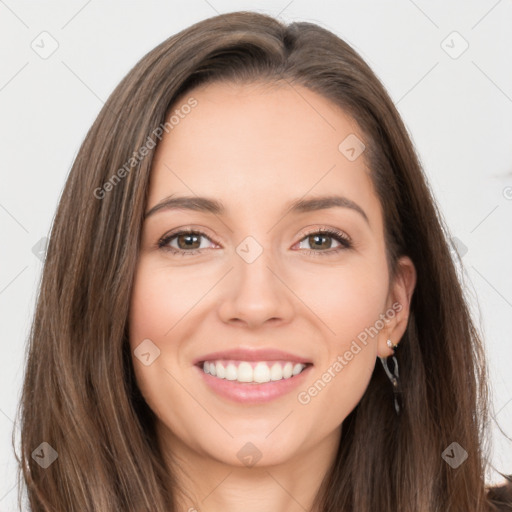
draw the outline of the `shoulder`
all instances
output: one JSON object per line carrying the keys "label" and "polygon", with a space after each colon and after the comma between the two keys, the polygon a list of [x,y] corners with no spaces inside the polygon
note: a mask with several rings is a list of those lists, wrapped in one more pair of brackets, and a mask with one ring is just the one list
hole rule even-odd
{"label": "shoulder", "polygon": [[490,503],[496,507],[496,511],[502,512],[512,512],[512,474],[507,477],[507,482],[499,486],[489,487],[487,496]]}

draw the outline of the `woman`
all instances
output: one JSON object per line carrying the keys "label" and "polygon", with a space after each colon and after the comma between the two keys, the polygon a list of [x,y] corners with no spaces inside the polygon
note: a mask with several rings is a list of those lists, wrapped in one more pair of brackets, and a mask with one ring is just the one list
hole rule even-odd
{"label": "woman", "polygon": [[383,86],[357,53],[333,34],[309,22],[286,25],[262,14],[239,12],[204,20],[168,39],[143,58],[113,92],[89,132],[74,163],[54,220],[30,342],[28,360],[21,404],[22,438],[20,464],[32,510],[147,511],[242,510],[380,511],[497,510],[485,486],[487,407],[487,382],[481,342],[466,306],[440,218],[406,129]]}

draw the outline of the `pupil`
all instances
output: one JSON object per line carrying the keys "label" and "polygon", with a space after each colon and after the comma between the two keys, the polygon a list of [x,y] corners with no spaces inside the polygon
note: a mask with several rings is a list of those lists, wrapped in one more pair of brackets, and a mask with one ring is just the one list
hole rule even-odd
{"label": "pupil", "polygon": [[184,245],[186,246],[184,247],[190,247],[192,244],[197,243],[198,236],[194,234],[185,234],[187,235],[183,235],[180,237],[178,238],[183,239],[183,238],[186,240]]}
{"label": "pupil", "polygon": [[[315,243],[319,241],[320,239],[324,239],[325,240],[330,237],[328,237],[323,235],[315,235],[310,238],[313,238],[315,241]],[[321,247],[322,244],[318,245],[317,246],[317,247]],[[325,248],[329,248],[328,246],[331,244],[327,244],[327,247]]]}
{"label": "pupil", "polygon": [[[194,234],[188,234],[179,236],[179,242],[185,239],[184,246],[190,248],[195,242],[196,244],[199,237]],[[322,244],[321,240],[326,240],[330,237],[323,235],[313,235],[309,237],[311,244],[311,239],[315,240],[313,245],[320,247],[325,246],[325,248],[329,248],[330,244],[326,243]],[[181,247],[182,245],[180,242],[179,244]]]}

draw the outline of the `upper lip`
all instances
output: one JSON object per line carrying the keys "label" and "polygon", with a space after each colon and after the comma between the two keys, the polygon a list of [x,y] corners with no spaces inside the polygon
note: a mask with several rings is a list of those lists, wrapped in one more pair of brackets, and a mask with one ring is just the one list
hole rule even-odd
{"label": "upper lip", "polygon": [[194,360],[194,364],[198,364],[207,361],[218,360],[223,359],[228,360],[251,361],[266,361],[281,360],[306,364],[311,364],[311,361],[301,356],[292,353],[274,349],[252,349],[239,347],[234,349],[214,352],[199,357]]}

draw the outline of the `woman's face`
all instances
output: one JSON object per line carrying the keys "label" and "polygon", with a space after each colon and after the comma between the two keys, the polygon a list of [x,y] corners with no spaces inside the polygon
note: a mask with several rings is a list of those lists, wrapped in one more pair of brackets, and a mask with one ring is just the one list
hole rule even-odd
{"label": "woman's face", "polygon": [[[363,136],[355,122],[328,100],[298,85],[276,87],[214,83],[196,89],[172,109],[182,113],[158,146],[154,161],[140,252],[130,310],[130,341],[137,381],[143,395],[157,417],[160,437],[177,451],[237,466],[285,463],[322,446],[331,453],[339,439],[342,421],[362,399],[378,358],[393,354],[386,344],[388,337],[397,344],[405,329],[414,272],[409,259],[401,259],[405,277],[390,285],[386,260],[382,210],[364,162]],[[198,103],[193,109],[179,109],[192,96]],[[170,198],[181,202],[165,204]],[[178,234],[189,229],[193,234]]]}

